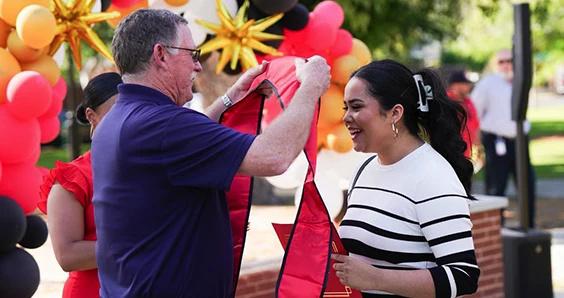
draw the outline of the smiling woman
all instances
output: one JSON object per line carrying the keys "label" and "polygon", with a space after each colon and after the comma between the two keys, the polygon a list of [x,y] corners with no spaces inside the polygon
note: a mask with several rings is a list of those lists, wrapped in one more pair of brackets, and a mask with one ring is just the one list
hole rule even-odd
{"label": "smiling woman", "polygon": [[335,256],[337,275],[343,284],[362,291],[364,297],[453,297],[475,293],[480,272],[475,256],[468,205],[470,195],[472,164],[463,154],[467,147],[460,133],[466,119],[465,109],[458,103],[449,99],[437,73],[431,69],[424,69],[414,74],[406,67],[392,60],[373,61],[353,74],[345,89],[345,115],[343,119],[352,137],[355,151],[375,154],[360,166],[350,187],[347,211],[338,231],[350,256]]}

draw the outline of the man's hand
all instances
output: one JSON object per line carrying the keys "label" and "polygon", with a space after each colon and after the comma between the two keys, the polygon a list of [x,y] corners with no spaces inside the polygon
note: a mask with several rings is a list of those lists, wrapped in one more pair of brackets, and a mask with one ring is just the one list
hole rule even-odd
{"label": "man's hand", "polygon": [[[262,64],[247,70],[227,92],[228,97],[235,103],[242,99],[244,95],[248,92],[251,85],[255,79],[265,71],[269,61],[263,60]],[[271,88],[268,84],[264,84],[259,88],[258,92],[269,97],[273,94],[273,90]]]}
{"label": "man's hand", "polygon": [[313,87],[322,94],[328,89],[330,85],[331,79],[330,71],[331,69],[324,58],[320,56],[314,56],[306,60],[299,58],[295,60],[296,70],[296,75],[298,79],[302,84],[308,87]]}

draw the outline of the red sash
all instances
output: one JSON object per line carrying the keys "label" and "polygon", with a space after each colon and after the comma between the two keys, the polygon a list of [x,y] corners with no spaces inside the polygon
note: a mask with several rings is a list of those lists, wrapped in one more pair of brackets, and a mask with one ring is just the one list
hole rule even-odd
{"label": "red sash", "polygon": [[[310,165],[304,184],[304,190],[292,232],[289,238],[283,262],[278,279],[276,293],[276,297],[321,297],[325,288],[330,261],[331,245],[331,234],[332,222],[313,180],[317,155],[317,120],[318,112],[316,112],[311,125],[310,134],[304,150]],[[223,113],[219,122],[224,125],[245,133],[258,134],[261,129],[261,123],[265,101],[265,97],[257,92],[258,88],[264,84],[270,84],[275,91],[275,97],[281,108],[289,103],[300,84],[295,75],[294,57],[281,57],[270,62],[265,72],[254,80],[249,93],[240,101]],[[250,213],[253,179],[249,176],[237,174],[227,195],[234,241],[234,258],[233,295],[235,295],[240,269],[246,233],[246,228]],[[270,104],[269,113],[277,113]]]}

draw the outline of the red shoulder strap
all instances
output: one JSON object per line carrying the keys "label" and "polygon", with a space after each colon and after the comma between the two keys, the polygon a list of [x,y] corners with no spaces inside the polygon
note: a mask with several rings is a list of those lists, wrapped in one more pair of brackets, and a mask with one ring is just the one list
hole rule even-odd
{"label": "red shoulder strap", "polygon": [[[304,185],[304,189],[293,229],[287,244],[286,251],[277,284],[277,297],[320,297],[325,287],[330,261],[331,237],[332,222],[314,182],[314,177],[317,154],[317,120],[318,112],[316,112],[310,128],[310,134],[304,150],[309,163],[308,171]],[[249,93],[240,101],[225,112],[220,119],[220,123],[242,132],[256,134],[260,132],[260,126],[265,100],[257,91],[262,84],[270,84],[276,92],[273,100],[279,101],[274,105],[270,104],[269,113],[280,113],[271,110],[273,106],[282,108],[289,103],[300,84],[295,76],[294,57],[283,57],[270,62],[266,71],[253,82]],[[234,242],[234,265],[233,296],[235,295],[242,257],[248,219],[251,205],[252,183],[252,177],[237,174],[230,190],[227,194]]]}

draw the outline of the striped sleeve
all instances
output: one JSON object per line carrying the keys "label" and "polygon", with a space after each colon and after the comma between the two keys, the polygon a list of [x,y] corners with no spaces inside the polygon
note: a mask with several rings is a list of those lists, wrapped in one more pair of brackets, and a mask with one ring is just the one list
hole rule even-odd
{"label": "striped sleeve", "polygon": [[416,210],[422,231],[436,259],[437,267],[429,269],[435,285],[436,297],[456,297],[473,293],[477,290],[480,271],[477,265],[471,230],[472,226],[469,214],[468,202],[466,198],[454,194],[452,195],[444,195],[423,200],[416,204]]}

